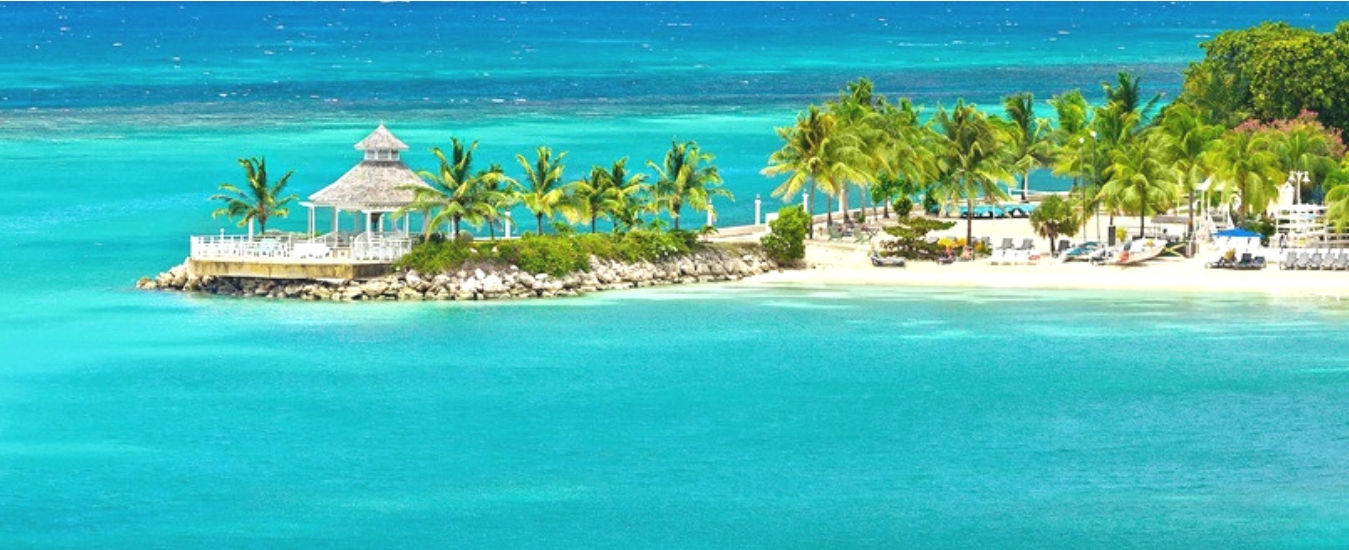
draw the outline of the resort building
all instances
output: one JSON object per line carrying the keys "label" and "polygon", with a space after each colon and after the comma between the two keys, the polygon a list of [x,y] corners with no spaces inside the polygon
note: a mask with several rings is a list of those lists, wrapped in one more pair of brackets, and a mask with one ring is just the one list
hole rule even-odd
{"label": "resort building", "polygon": [[[251,225],[247,235],[212,235],[191,237],[189,260],[195,272],[204,275],[285,278],[330,278],[353,279],[378,276],[388,272],[392,263],[411,249],[410,218],[408,213],[395,217],[399,210],[413,204],[417,187],[430,188],[400,160],[400,153],[410,148],[381,124],[353,147],[363,154],[361,161],[332,183],[307,197],[307,201],[299,203],[307,209],[307,231],[301,235],[274,232],[254,236]],[[317,209],[332,209],[331,226],[327,233],[319,234],[316,229],[315,214]],[[351,227],[342,227],[344,214],[352,220]]]}

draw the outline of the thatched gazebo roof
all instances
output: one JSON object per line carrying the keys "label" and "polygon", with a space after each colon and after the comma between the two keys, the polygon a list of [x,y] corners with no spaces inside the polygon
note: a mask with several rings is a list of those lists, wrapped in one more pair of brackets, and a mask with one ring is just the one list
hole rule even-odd
{"label": "thatched gazebo roof", "polygon": [[363,139],[354,145],[355,149],[364,151],[367,150],[382,150],[401,151],[408,150],[409,146],[397,138],[387,129],[383,123],[380,123],[378,127]]}
{"label": "thatched gazebo roof", "polygon": [[408,187],[429,188],[420,177],[400,161],[398,152],[409,148],[382,125],[355,145],[356,149],[366,151],[364,159],[331,184],[307,197],[316,206],[334,207],[346,210],[392,209],[406,206],[414,201],[414,191]]}

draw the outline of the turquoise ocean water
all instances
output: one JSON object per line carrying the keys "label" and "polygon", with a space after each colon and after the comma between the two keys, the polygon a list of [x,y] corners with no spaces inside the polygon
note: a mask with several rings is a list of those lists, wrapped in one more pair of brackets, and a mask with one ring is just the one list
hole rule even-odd
{"label": "turquoise ocean water", "polygon": [[188,234],[218,231],[205,199],[219,182],[238,180],[236,157],[266,154],[275,167],[294,167],[293,190],[307,195],[357,161],[351,145],[382,120],[415,148],[406,158],[418,168],[451,136],[479,139],[482,160],[503,162],[542,143],[571,152],[571,174],[618,157],[657,158],[673,139],[695,139],[715,155],[739,201],[723,208],[723,223],[749,222],[753,196],[774,186],[756,173],[777,143],[771,129],[856,76],[871,75],[883,93],[934,101],[961,96],[991,106],[1004,93],[1028,88],[1042,98],[1076,86],[1097,97],[1100,82],[1122,68],[1140,72],[1148,89],[1175,94],[1184,63],[1201,55],[1197,43],[1221,30],[1273,19],[1329,30],[1349,9],[1337,4],[304,4],[0,4],[0,374],[0,547],[745,547],[1341,547],[1349,544],[1349,366],[1342,331],[1349,307],[1323,301],[1158,294],[718,286],[637,291],[544,302],[492,304],[318,304],[220,299],[131,291],[134,280],[182,260]]}

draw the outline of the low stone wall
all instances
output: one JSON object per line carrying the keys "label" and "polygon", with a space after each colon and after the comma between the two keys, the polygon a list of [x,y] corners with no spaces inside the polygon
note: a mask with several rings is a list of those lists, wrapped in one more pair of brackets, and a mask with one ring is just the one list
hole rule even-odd
{"label": "low stone wall", "polygon": [[569,296],[603,290],[634,288],[658,285],[735,280],[777,269],[775,263],[757,249],[711,248],[659,262],[624,263],[590,257],[590,271],[574,273],[561,277],[529,273],[514,267],[485,266],[455,273],[430,275],[407,271],[363,281],[346,280],[273,279],[203,275],[194,274],[188,261],[152,278],[146,277],[137,281],[136,288],[197,292],[222,295],[340,301],[383,300],[474,300]]}

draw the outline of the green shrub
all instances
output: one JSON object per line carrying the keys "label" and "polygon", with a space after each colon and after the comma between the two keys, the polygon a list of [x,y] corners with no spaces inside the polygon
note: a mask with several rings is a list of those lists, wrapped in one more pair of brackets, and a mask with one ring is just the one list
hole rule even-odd
{"label": "green shrub", "polygon": [[804,258],[805,252],[804,240],[810,223],[810,218],[800,206],[789,206],[780,210],[776,219],[770,223],[770,233],[761,238],[761,242],[770,258],[781,264],[791,264]]}
{"label": "green shrub", "polygon": [[639,230],[623,234],[541,235],[524,234],[520,239],[473,243],[449,240],[434,236],[416,244],[396,265],[428,273],[451,272],[462,268],[468,262],[481,262],[515,266],[532,273],[546,273],[557,276],[589,269],[589,257],[627,262],[646,261],[657,261],[693,251],[700,246],[695,232],[662,232]]}
{"label": "green shrub", "polygon": [[865,212],[859,210],[858,214],[856,216],[856,222],[859,223],[865,223],[866,218],[865,213]]}
{"label": "green shrub", "polygon": [[905,218],[908,217],[912,210],[914,205],[911,199],[907,197],[900,197],[893,202],[891,206],[896,215],[901,218]]}
{"label": "green shrub", "polygon": [[956,222],[950,222],[921,217],[902,219],[899,225],[892,227],[885,228],[884,232],[896,238],[881,242],[879,254],[883,256],[901,256],[912,260],[927,259],[934,259],[945,252],[945,246],[939,242],[927,242],[926,237],[928,233],[934,230],[945,230],[954,226]]}
{"label": "green shrub", "polygon": [[557,276],[589,269],[588,255],[583,251],[576,238],[569,236],[545,236],[525,235],[520,240],[502,241],[497,244],[495,259],[518,266],[522,270],[532,273],[546,273]]}

